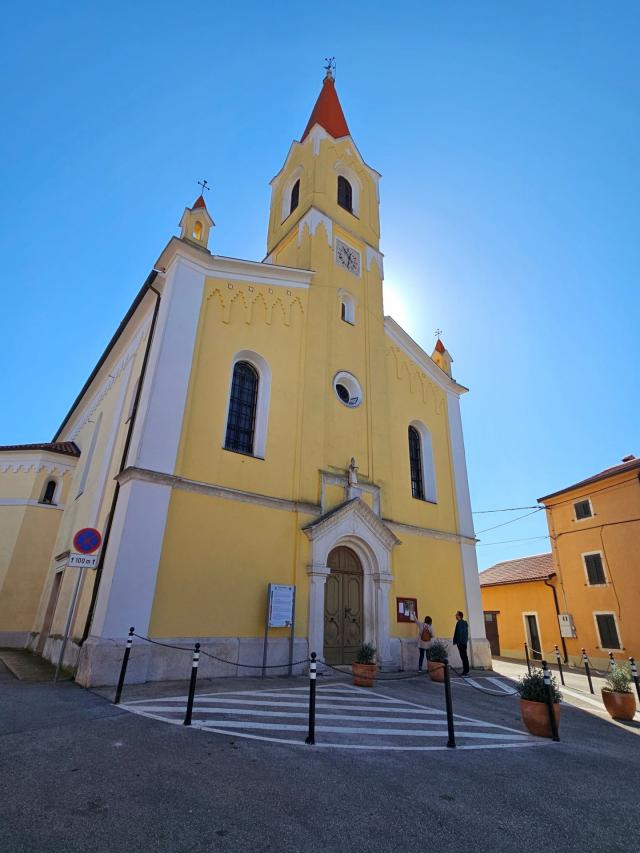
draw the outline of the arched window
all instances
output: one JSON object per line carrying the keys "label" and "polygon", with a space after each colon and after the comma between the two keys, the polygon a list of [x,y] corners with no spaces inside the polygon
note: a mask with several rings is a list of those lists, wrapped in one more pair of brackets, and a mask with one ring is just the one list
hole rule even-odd
{"label": "arched window", "polygon": [[428,428],[421,421],[415,421],[408,427],[408,436],[412,492],[412,497],[433,503],[437,503],[435,473],[431,434]]}
{"label": "arched window", "polygon": [[47,483],[42,497],[40,503],[45,504],[54,504],[54,497],[56,489],[57,484],[55,480],[51,479]]}
{"label": "arched window", "polygon": [[300,180],[298,179],[293,186],[291,191],[290,202],[290,208],[289,213],[292,213],[297,207],[299,203]]}
{"label": "arched window", "polygon": [[337,184],[337,198],[338,204],[350,213],[353,213],[352,197],[353,199],[352,187],[348,180],[343,176],[339,174]]}
{"label": "arched window", "polygon": [[249,363],[245,361],[238,361],[234,366],[230,397],[225,442],[225,449],[253,455],[259,379],[257,370]]}
{"label": "arched window", "polygon": [[192,237],[199,241],[202,239],[202,224],[200,221],[196,221],[194,225]]}
{"label": "arched window", "polygon": [[346,322],[352,325],[355,325],[355,304],[353,298],[345,292],[340,292],[341,312],[341,319]]}
{"label": "arched window", "polygon": [[408,431],[409,451],[411,475],[411,480],[412,496],[417,499],[425,500],[421,441],[420,436],[417,430],[414,426],[409,426]]}

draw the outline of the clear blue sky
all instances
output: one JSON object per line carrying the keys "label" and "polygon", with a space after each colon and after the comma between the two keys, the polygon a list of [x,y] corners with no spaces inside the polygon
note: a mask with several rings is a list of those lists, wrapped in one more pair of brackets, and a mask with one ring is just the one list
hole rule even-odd
{"label": "clear blue sky", "polygon": [[[0,138],[2,365],[1,443],[49,441],[188,204],[193,202],[203,176],[214,186],[207,200],[217,225],[211,246],[216,253],[253,259],[264,257],[270,178],[279,170],[292,139],[300,137],[321,84],[324,56],[337,56],[337,88],[353,135],[366,161],[381,172],[382,248],[386,257],[386,309],[430,352],[437,326],[455,360],[454,375],[472,390],[462,402],[473,510],[519,507],[640,451],[638,430],[640,217],[640,7],[639,3],[409,2],[183,4],[156,1],[124,4],[35,3],[5,7],[0,40],[2,131]],[[481,535],[480,566],[548,549],[545,539],[488,545],[544,535],[547,526],[542,513]],[[522,513],[475,516],[478,532]]]}

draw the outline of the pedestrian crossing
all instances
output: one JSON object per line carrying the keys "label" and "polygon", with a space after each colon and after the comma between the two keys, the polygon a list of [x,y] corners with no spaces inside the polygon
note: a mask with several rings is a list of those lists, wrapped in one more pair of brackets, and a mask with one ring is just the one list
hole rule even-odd
{"label": "pedestrian crossing", "polygon": [[[447,749],[448,733],[445,711],[346,684],[322,684],[317,687],[316,707],[315,746],[319,747],[367,750],[408,750],[417,751]],[[209,693],[196,695],[193,711],[192,727],[220,734],[285,744],[303,745],[308,729],[308,700],[309,688],[301,687]],[[542,742],[518,730],[470,717],[454,715],[457,746],[463,749],[510,748],[538,745]],[[130,712],[171,724],[182,725],[185,714],[187,697],[183,695],[125,702],[120,707]]]}

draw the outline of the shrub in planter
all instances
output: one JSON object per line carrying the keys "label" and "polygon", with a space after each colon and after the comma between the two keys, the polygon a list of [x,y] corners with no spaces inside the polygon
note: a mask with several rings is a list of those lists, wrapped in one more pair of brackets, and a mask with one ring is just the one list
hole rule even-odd
{"label": "shrub in planter", "polygon": [[427,670],[431,680],[439,682],[444,682],[444,669],[448,659],[448,649],[446,643],[440,640],[435,639],[427,653]]}
{"label": "shrub in planter", "polygon": [[[544,737],[552,737],[551,727],[548,714],[547,700],[542,669],[532,669],[531,673],[523,676],[517,683],[516,688],[520,696],[520,706],[523,723],[532,734]],[[553,704],[553,710],[557,727],[559,727],[561,694],[555,676],[551,674],[551,683],[550,687]]]}
{"label": "shrub in planter", "polygon": [[376,649],[371,643],[362,643],[358,650],[356,657],[356,662],[352,664],[352,673],[354,685],[366,687],[374,686],[376,669],[375,659]]}
{"label": "shrub in planter", "polygon": [[636,710],[636,701],[631,689],[632,675],[630,665],[626,662],[615,664],[607,676],[605,685],[602,689],[602,698],[606,708],[612,718],[623,720],[633,720]]}

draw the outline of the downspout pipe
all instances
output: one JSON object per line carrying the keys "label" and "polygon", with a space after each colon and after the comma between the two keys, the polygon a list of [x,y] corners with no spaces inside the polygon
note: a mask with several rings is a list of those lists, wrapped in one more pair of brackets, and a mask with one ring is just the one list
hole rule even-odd
{"label": "downspout pipe", "polygon": [[[128,454],[138,411],[139,403],[143,387],[152,343],[161,300],[161,294],[153,285],[158,273],[154,270],[147,281],[147,289],[156,295],[156,300],[153,312],[148,339],[132,409],[120,464],[118,471],[118,476],[126,466]],[[119,483],[116,478],[116,483],[107,520],[103,538],[103,543],[98,563],[88,612],[83,633],[80,642],[81,647],[89,635],[95,611],[101,578],[120,489]]]}
{"label": "downspout pipe", "polygon": [[[543,581],[545,585],[549,587],[552,591],[554,599],[555,610],[558,618],[560,613],[558,602],[557,593],[555,586],[549,582],[549,578]],[[568,662],[568,657],[565,639],[561,633],[560,637],[563,651],[564,663],[567,664]],[[559,618],[558,620],[558,626],[559,624]]]}

